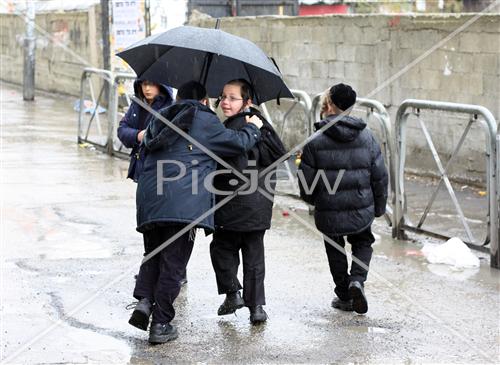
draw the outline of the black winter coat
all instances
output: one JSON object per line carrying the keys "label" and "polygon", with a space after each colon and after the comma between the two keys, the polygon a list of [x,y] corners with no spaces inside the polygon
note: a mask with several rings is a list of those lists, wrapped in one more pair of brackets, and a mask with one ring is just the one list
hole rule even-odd
{"label": "black winter coat", "polygon": [[[206,188],[212,184],[217,165],[216,161],[194,144],[182,137],[155,117],[150,123],[146,131],[143,142],[147,149],[143,170],[139,178],[136,197],[137,215],[137,231],[143,232],[161,225],[175,223],[191,223],[201,218],[196,226],[210,231],[214,229],[213,213],[205,214],[215,205],[215,195]],[[184,100],[160,111],[161,115],[168,119],[204,146],[220,157],[224,157],[241,155],[254,146],[261,134],[258,128],[252,124],[248,124],[239,131],[226,129],[216,116],[209,108],[194,100]]]}
{"label": "black winter coat", "polygon": [[[273,202],[258,191],[255,186],[243,190],[216,211],[215,216],[215,222],[216,228],[241,232],[245,232],[269,229],[271,224]],[[246,116],[257,115],[263,122],[260,141],[248,152],[239,156],[224,160],[241,172],[245,170],[244,176],[251,180],[251,174],[258,174],[266,167],[273,163],[286,153],[284,146],[271,125],[260,114],[255,108],[250,111],[238,114],[227,119],[224,124],[228,129],[239,130],[246,125]],[[219,190],[228,193],[224,195],[216,195],[217,203],[245,184],[242,180],[232,173],[217,174],[214,180],[214,186]],[[265,188],[265,175],[258,180],[258,186],[268,192],[270,196],[274,197],[273,193],[276,185],[274,175],[276,168],[265,174],[273,174],[268,178],[271,190]],[[235,185],[229,184],[232,179],[239,182]],[[226,168],[219,165],[218,170]]]}
{"label": "black winter coat", "polygon": [[[304,149],[299,170],[299,186],[302,199],[315,206],[315,225],[321,232],[333,235],[345,235],[357,233],[369,227],[375,218],[384,214],[387,200],[388,177],[380,147],[370,130],[366,128],[366,123],[360,119],[345,116],[307,144]],[[335,194],[329,193],[321,176],[319,177],[316,187],[312,186],[315,176],[323,170],[331,189],[333,188],[340,169],[346,170]],[[314,124],[317,130],[338,116],[332,115],[325,120]]]}
{"label": "black winter coat", "polygon": [[[137,182],[141,171],[144,159],[144,149],[140,148],[140,144],[137,139],[139,132],[145,129],[151,119],[152,115],[138,104],[133,101],[128,110],[120,122],[117,131],[118,137],[125,147],[131,148],[130,157],[131,157],[127,177]],[[165,85],[160,85],[160,94],[156,96],[151,105],[152,109],[158,111],[163,108],[170,106],[173,102],[172,89]],[[140,86],[142,81],[139,79],[134,82],[134,88],[135,96],[143,100],[145,99]]]}

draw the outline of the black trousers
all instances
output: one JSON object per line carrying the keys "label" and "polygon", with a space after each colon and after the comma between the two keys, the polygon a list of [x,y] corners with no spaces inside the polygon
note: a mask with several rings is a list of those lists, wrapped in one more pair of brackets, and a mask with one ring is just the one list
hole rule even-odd
{"label": "black trousers", "polygon": [[[348,262],[345,253],[345,243],[344,236],[326,235],[343,248],[340,250],[333,246],[325,240],[325,246],[331,274],[336,285],[335,290],[336,295],[342,300],[348,300],[348,286],[351,281],[358,281],[363,284],[367,280],[368,270],[353,260],[351,265],[350,275],[348,269]],[[371,246],[375,240],[370,227],[356,234],[347,235],[347,241],[351,244],[353,256],[360,260],[368,268],[371,259],[373,250]]]}
{"label": "black trousers", "polygon": [[[212,264],[215,272],[217,285],[219,294],[225,294],[235,292],[243,288],[243,298],[246,306],[265,305],[265,293],[264,289],[265,267],[264,245],[263,238],[266,230],[247,232],[239,232],[216,229],[213,236],[213,240],[210,245],[210,252]],[[239,255],[240,249],[242,253],[243,269],[243,287],[238,280],[237,275],[240,262]]]}
{"label": "black trousers", "polygon": [[[136,299],[148,298],[154,304],[153,311],[153,323],[168,323],[175,317],[175,311],[173,304],[180,291],[180,281],[185,274],[186,267],[193,248],[194,239],[190,239],[188,231],[176,239],[147,261],[141,265],[133,294]],[[143,235],[146,256],[186,226],[180,225],[166,226],[157,227]]]}

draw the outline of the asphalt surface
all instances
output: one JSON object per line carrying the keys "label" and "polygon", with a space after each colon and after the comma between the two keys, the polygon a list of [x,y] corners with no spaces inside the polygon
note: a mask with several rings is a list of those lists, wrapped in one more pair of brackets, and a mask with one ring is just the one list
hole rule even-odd
{"label": "asphalt surface", "polygon": [[[124,308],[133,301],[131,294],[142,254],[142,238],[135,230],[135,183],[125,180],[128,163],[76,143],[77,113],[72,110],[74,98],[38,94],[34,103],[23,102],[21,90],[11,85],[2,84],[1,176],[2,208],[1,363],[41,363],[46,364],[117,363],[146,364],[181,363],[499,363],[499,285],[500,271],[490,268],[488,255],[476,252],[481,262],[481,268],[457,270],[444,265],[428,264],[420,250],[423,245],[436,242],[423,236],[412,236],[414,241],[394,241],[383,218],[373,225],[377,238],[366,291],[370,309],[365,316],[331,309],[333,286],[322,241],[304,204],[294,198],[285,196],[276,198],[272,229],[266,233],[266,287],[268,323],[252,327],[246,307],[234,315],[219,317],[216,312],[224,297],[218,296],[209,256],[210,237],[199,232],[188,268],[188,282],[176,301],[177,315],[173,322],[179,328],[179,339],[163,345],[149,346],[146,333],[127,324],[131,312]],[[475,203],[467,204],[478,235],[485,229],[480,210],[484,199],[472,189],[463,189],[462,194]],[[444,208],[430,222],[439,228],[447,231],[449,215]],[[413,180],[416,186],[425,189],[425,184]]]}

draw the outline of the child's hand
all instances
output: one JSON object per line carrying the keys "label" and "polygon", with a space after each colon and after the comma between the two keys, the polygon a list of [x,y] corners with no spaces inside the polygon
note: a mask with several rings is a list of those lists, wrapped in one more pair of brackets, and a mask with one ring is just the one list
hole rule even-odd
{"label": "child's hand", "polygon": [[255,125],[256,126],[260,129],[263,125],[263,124],[260,118],[255,115],[251,116],[253,117],[246,116],[246,121],[247,123],[251,123]]}
{"label": "child's hand", "polygon": [[142,130],[138,133],[137,138],[138,142],[141,143],[144,137],[145,131],[146,130]]}

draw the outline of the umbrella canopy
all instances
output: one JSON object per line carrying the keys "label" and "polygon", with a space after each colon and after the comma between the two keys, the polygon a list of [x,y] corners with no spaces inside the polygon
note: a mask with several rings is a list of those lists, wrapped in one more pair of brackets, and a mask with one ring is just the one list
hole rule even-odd
{"label": "umbrella canopy", "polygon": [[245,79],[252,85],[254,92],[253,103],[258,104],[273,99],[294,97],[283,81],[282,76],[273,60],[266,55],[258,46],[246,39],[232,35],[218,29],[211,29],[186,26],[182,26],[147,38],[132,45],[117,55],[129,64],[139,77],[172,86],[177,88],[186,82],[193,80],[199,81],[205,86],[210,97],[215,97],[219,96],[225,84],[234,79]]}

